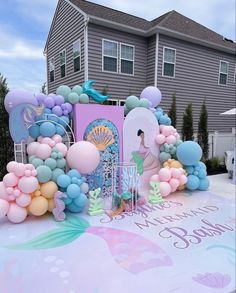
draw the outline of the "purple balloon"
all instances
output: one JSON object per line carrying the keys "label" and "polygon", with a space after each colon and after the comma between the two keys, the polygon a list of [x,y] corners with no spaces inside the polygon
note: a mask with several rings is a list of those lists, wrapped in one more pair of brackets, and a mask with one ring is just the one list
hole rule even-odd
{"label": "purple balloon", "polygon": [[51,97],[55,97],[56,95],[53,93],[51,93],[47,96]]}
{"label": "purple balloon", "polygon": [[28,91],[22,90],[11,90],[6,96],[4,100],[4,102],[5,108],[8,113],[10,113],[11,109],[16,106],[23,103],[27,103],[32,104],[36,106],[39,106],[38,101],[34,94]]}
{"label": "purple balloon", "polygon": [[157,87],[151,86],[147,86],[142,92],[140,96],[140,98],[144,98],[148,99],[151,103],[151,107],[154,108],[159,104],[162,98],[162,95],[160,91]]}
{"label": "purple balloon", "polygon": [[63,111],[63,115],[68,116],[68,114],[69,114],[67,109],[66,109],[64,110]]}
{"label": "purple balloon", "polygon": [[43,104],[43,102],[46,97],[46,95],[42,93],[39,93],[35,95],[35,96],[38,101],[39,105]]}
{"label": "purple balloon", "polygon": [[55,102],[53,97],[51,96],[49,96],[44,99],[44,103],[46,107],[51,109],[52,108],[55,106]]}
{"label": "purple balloon", "polygon": [[66,108],[68,111],[69,114],[72,110],[73,109],[71,104],[67,102],[66,104],[65,102]]}
{"label": "purple balloon", "polygon": [[67,107],[65,103],[64,102],[61,106],[62,111],[63,110],[67,109]]}
{"label": "purple balloon", "polygon": [[56,95],[58,96],[55,96],[55,104],[60,106],[61,105],[64,103],[65,103],[64,97],[60,95]]}
{"label": "purple balloon", "polygon": [[62,116],[62,110],[60,106],[54,106],[52,109],[52,113],[58,116],[58,117]]}

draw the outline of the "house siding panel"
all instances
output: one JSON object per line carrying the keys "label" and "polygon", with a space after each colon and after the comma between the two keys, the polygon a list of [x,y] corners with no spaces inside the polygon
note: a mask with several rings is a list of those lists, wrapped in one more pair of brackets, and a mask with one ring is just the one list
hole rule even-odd
{"label": "house siding panel", "polygon": [[[122,33],[116,30],[96,25],[90,23],[88,29],[88,75],[89,79],[97,80],[95,86],[97,90],[102,91],[107,85],[108,91],[111,96],[111,98],[124,99],[130,94],[139,95],[142,90],[146,85],[147,61],[147,43],[145,38],[127,33],[122,32]],[[134,75],[134,76],[102,71],[102,39],[107,39],[115,41],[119,43],[126,43],[135,46]],[[118,51],[118,57],[119,55],[119,49]]]}
{"label": "house siding panel", "polygon": [[[47,47],[47,69],[48,89],[49,93],[51,92],[55,92],[57,87],[63,84],[73,87],[75,85],[84,83],[84,17],[74,8],[64,0],[60,0],[59,7],[51,33]],[[79,39],[81,40],[81,71],[77,72],[74,72],[73,53],[73,43]],[[60,77],[60,66],[59,53],[64,49],[66,49],[66,76],[63,78]],[[55,57],[55,82],[49,82],[49,77],[48,62],[51,57]]]}
{"label": "house siding panel", "polygon": [[156,46],[156,35],[153,35],[147,39],[147,75],[146,80],[147,86],[154,86],[155,72],[155,64]]}
{"label": "house siding panel", "polygon": [[[196,133],[197,130],[202,100],[206,97],[206,101],[208,113],[208,128],[210,132],[216,131],[227,132],[231,131],[231,127],[235,127],[235,117],[219,116],[220,113],[235,107],[235,84],[234,80],[235,62],[235,56],[230,54],[207,48],[166,36],[160,34],[159,43],[158,74],[157,79],[157,87],[161,90],[163,97],[161,105],[167,111],[170,107],[172,95],[175,91],[177,100],[177,115],[178,119],[177,123],[178,129],[181,129],[183,113],[188,103],[192,103],[193,107],[194,129]],[[163,55],[163,47],[166,46],[176,49],[176,59],[175,78],[162,77]],[[228,78],[227,85],[218,85],[219,65],[220,60],[229,61]]]}

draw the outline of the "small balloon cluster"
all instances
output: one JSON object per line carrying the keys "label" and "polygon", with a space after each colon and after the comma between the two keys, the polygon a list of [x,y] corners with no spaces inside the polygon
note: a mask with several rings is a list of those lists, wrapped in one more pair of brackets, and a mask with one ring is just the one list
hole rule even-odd
{"label": "small balloon cluster", "polygon": [[144,88],[140,95],[140,99],[137,97],[132,95],[126,98],[126,100],[124,108],[125,115],[127,115],[129,112],[130,111],[138,107],[142,107],[147,108],[153,111],[154,113],[156,107],[158,106],[162,98],[162,96],[160,91],[157,87],[151,86],[147,86],[149,87]]}
{"label": "small balloon cluster", "polygon": [[180,140],[180,136],[177,131],[173,126],[161,125],[160,126],[160,131],[161,133],[156,136],[155,140],[158,145],[160,145],[160,156],[159,158],[161,163],[163,163],[169,159],[173,158],[176,159],[176,152],[177,146],[181,144],[183,142]]}
{"label": "small balloon cluster", "polygon": [[28,164],[18,163],[13,161],[8,163],[7,170],[9,173],[4,176],[2,182],[0,182],[0,219],[7,216],[8,220],[14,223],[19,223],[25,220],[27,216],[27,208],[31,203],[31,193],[38,189],[38,181],[36,177],[37,173],[35,168],[32,164]]}
{"label": "small balloon cluster", "polygon": [[164,113],[163,109],[159,107],[157,107],[154,112],[154,113],[159,124],[160,125],[171,125],[171,120],[168,116],[168,115]]}
{"label": "small balloon cluster", "polygon": [[204,163],[199,161],[201,160],[202,154],[202,150],[200,146],[196,142],[190,141],[186,141],[184,142],[178,146],[176,155],[177,155],[178,160],[183,164],[186,171],[188,173],[187,180],[186,188],[190,190],[204,190],[208,189],[209,185],[209,181],[207,177],[206,167]]}
{"label": "small balloon cluster", "polygon": [[67,174],[59,175],[57,179],[57,183],[59,187],[61,192],[62,192],[67,196],[64,200],[67,210],[71,211],[72,212],[81,212],[86,204],[87,202],[87,198],[85,194],[89,191],[89,188],[87,183],[86,182],[86,178],[81,176],[81,175],[77,170],[73,169],[71,169]]}
{"label": "small balloon cluster", "polygon": [[66,161],[65,157],[67,153],[67,147],[62,141],[62,137],[59,135],[54,135],[52,138],[48,137],[39,137],[37,142],[33,142],[27,145],[27,153],[29,156],[29,162],[34,165],[37,171],[37,176],[39,183],[43,183],[47,182],[51,180],[56,182],[58,175],[64,174],[64,170],[66,166]]}
{"label": "small balloon cluster", "polygon": [[149,181],[160,182],[160,190],[161,194],[163,197],[167,196],[171,193],[176,191],[177,189],[185,184],[186,184],[187,180],[184,169],[182,168],[173,168],[163,167],[165,168],[161,168],[158,174],[159,175],[153,175]]}

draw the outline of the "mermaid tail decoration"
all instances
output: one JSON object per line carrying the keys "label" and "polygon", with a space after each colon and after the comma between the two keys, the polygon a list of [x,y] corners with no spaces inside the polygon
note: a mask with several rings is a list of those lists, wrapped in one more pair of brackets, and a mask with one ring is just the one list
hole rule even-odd
{"label": "mermaid tail decoration", "polygon": [[105,96],[101,94],[96,90],[92,88],[92,84],[96,82],[93,80],[90,80],[86,81],[82,86],[84,94],[85,93],[89,96],[95,101],[99,103],[102,103],[106,101],[109,97],[109,95]]}
{"label": "mermaid tail decoration", "polygon": [[172,265],[172,261],[168,255],[156,244],[134,233],[118,229],[106,227],[91,227],[86,220],[68,214],[65,221],[59,223],[59,228],[52,230],[24,243],[10,246],[8,248],[21,250],[48,249],[65,245],[73,241],[86,232],[103,238],[109,247],[110,252],[114,259],[121,267],[134,274],[137,274],[151,268],[157,267],[168,266]]}
{"label": "mermaid tail decoration", "polygon": [[143,159],[136,153],[138,152],[133,151],[132,154],[133,159],[137,167],[137,173],[140,175],[142,175],[144,170],[143,169]]}

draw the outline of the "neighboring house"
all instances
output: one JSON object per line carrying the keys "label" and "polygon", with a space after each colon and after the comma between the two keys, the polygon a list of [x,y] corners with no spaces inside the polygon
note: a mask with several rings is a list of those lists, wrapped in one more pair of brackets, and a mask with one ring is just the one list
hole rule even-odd
{"label": "neighboring house", "polygon": [[161,90],[163,97],[161,105],[165,110],[169,109],[172,95],[175,91],[177,98],[178,128],[181,128],[183,112],[188,103],[193,103],[194,128],[196,132],[202,101],[205,96],[209,115],[209,131],[220,131],[229,132],[234,125],[233,117],[219,116],[220,113],[235,107],[236,66],[235,57],[235,43],[182,15],[175,11],[171,11],[151,21],[134,16],[109,8],[83,0],[59,0],[52,23],[45,48],[45,53],[47,57],[47,68],[48,88],[49,92],[54,92],[59,85],[65,84],[71,87],[77,84],[82,84],[85,80],[92,79],[96,80],[95,88],[101,91],[107,89],[112,99],[111,103],[115,104],[132,94],[139,96],[143,88],[149,85],[157,86]]}

